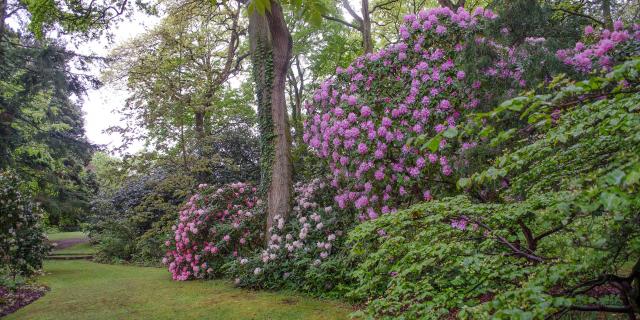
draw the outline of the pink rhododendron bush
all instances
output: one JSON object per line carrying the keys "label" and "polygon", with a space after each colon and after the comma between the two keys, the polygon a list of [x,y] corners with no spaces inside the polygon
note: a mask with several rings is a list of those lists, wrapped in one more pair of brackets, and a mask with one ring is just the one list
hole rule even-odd
{"label": "pink rhododendron bush", "polygon": [[256,208],[260,201],[257,197],[256,188],[248,184],[237,182],[221,188],[216,188],[205,185],[200,185],[198,192],[189,199],[180,212],[177,224],[173,227],[174,237],[165,243],[168,248],[163,263],[167,265],[175,281],[210,277],[224,273],[222,267],[228,261],[247,254],[263,244],[263,213]]}
{"label": "pink rhododendron bush", "polygon": [[346,253],[344,242],[347,233],[353,226],[356,221],[354,214],[348,211],[332,208],[334,189],[322,179],[315,179],[308,183],[298,183],[294,186],[295,200],[292,214],[288,219],[277,217],[277,222],[271,231],[271,237],[266,248],[260,251],[255,256],[240,257],[234,261],[232,273],[237,285],[258,288],[286,288],[316,293],[340,294],[336,285],[345,283],[349,270],[344,261]]}
{"label": "pink rhododendron bush", "polygon": [[[483,36],[483,30],[495,16],[491,11],[479,8],[472,13],[459,9],[456,13],[447,8],[438,8],[405,17],[405,23],[401,28],[399,42],[375,53],[358,58],[345,69],[338,68],[336,77],[326,80],[315,93],[311,102],[307,102],[306,109],[309,117],[305,124],[304,140],[320,157],[328,159],[333,176],[331,186],[341,191],[334,197],[338,208],[354,207],[359,211],[361,220],[374,219],[412,202],[432,199],[435,194],[455,190],[457,172],[466,166],[465,151],[475,147],[476,142],[457,139],[458,133],[455,127],[468,113],[486,109],[498,98],[511,94],[526,85],[518,60],[527,53],[505,47]],[[468,68],[470,61],[466,61],[462,52],[470,46],[482,46],[492,61],[471,73]]]}
{"label": "pink rhododendron bush", "polygon": [[640,52],[640,24],[634,24],[626,29],[622,21],[619,20],[614,22],[613,30],[604,29],[597,30],[590,26],[585,27],[583,35],[585,41],[576,43],[575,48],[560,50],[557,53],[557,57],[563,62],[573,67],[580,72],[588,73],[592,71],[599,71],[603,69],[607,71],[611,70],[612,66],[621,62],[632,56],[637,56]]}

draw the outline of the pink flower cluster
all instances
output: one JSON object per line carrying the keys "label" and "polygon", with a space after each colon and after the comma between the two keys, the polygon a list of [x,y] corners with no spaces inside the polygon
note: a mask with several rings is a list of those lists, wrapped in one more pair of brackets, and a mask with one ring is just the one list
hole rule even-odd
{"label": "pink flower cluster", "polygon": [[[347,68],[337,68],[337,77],[326,80],[314,94],[313,101],[305,104],[309,117],[305,124],[304,140],[320,157],[328,159],[333,178],[330,184],[341,192],[334,198],[340,209],[352,205],[360,211],[360,220],[375,219],[381,214],[392,212],[409,201],[432,199],[433,180],[452,180],[457,158],[463,151],[474,147],[476,143],[468,142],[460,146],[458,142],[441,136],[448,129],[455,127],[465,114],[479,107],[490,95],[482,89],[485,83],[500,79],[518,86],[525,86],[521,71],[515,66],[515,51],[504,48],[481,36],[484,24],[496,16],[491,11],[480,8],[470,14],[462,8],[455,12],[447,8],[437,8],[404,17],[405,23],[400,29],[400,39],[398,43],[374,53],[359,57]],[[469,44],[464,41],[469,38],[494,49],[501,58],[482,71],[479,79],[469,80],[462,65],[461,51]],[[428,151],[410,142],[420,136],[428,138],[436,136],[442,137],[436,150]]]}
{"label": "pink flower cluster", "polygon": [[[600,32],[596,32],[593,27],[589,26],[586,27],[583,34],[585,39],[591,43],[587,44],[578,41],[573,49],[558,50],[555,55],[563,62],[573,67],[580,72],[588,73],[595,70],[603,69],[608,71],[616,63],[614,55],[617,48],[631,41],[640,42],[640,24],[634,24],[631,28],[625,29],[623,23],[619,20],[614,23],[613,30],[609,30],[605,29]],[[630,53],[634,55],[640,54],[640,52]]]}
{"label": "pink flower cluster", "polygon": [[253,246],[260,243],[260,213],[255,211],[255,206],[260,203],[256,196],[256,188],[243,183],[234,183],[217,189],[204,185],[199,185],[199,192],[192,196],[180,212],[178,223],[172,227],[174,234],[173,239],[167,240],[165,244],[168,248],[163,263],[168,266],[174,280],[185,280],[205,277],[216,272],[215,265],[220,265],[222,261],[230,257],[237,257],[244,252],[250,252]]}

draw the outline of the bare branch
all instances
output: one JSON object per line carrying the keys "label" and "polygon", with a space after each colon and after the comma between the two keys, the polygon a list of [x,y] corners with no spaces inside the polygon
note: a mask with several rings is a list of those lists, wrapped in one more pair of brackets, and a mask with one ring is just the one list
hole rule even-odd
{"label": "bare branch", "polygon": [[345,8],[348,12],[353,18],[355,20],[356,20],[359,25],[362,25],[363,21],[361,17],[352,9],[348,1],[349,0],[342,0],[342,3]]}
{"label": "bare branch", "polygon": [[323,14],[322,16],[324,19],[332,21],[337,22],[346,26],[354,29],[360,31],[362,31],[362,27],[358,25],[353,24],[339,18]]}
{"label": "bare branch", "polygon": [[578,16],[589,19],[594,22],[597,23],[602,26],[605,26],[605,23],[591,16],[577,12],[575,12],[562,8],[554,8],[551,10],[559,11],[572,15]]}
{"label": "bare branch", "polygon": [[377,4],[373,6],[373,8],[369,11],[372,15],[377,9],[387,9],[383,7],[385,7],[388,5],[398,2],[400,0],[391,0],[386,2]]}
{"label": "bare branch", "polygon": [[[540,263],[546,260],[534,254],[531,254],[523,251],[503,237],[498,235],[494,236],[503,244],[513,251],[515,255],[523,257],[533,262]],[[476,224],[488,231],[493,233],[494,230],[487,225],[482,222],[478,220],[472,219],[466,216],[461,217]]]}

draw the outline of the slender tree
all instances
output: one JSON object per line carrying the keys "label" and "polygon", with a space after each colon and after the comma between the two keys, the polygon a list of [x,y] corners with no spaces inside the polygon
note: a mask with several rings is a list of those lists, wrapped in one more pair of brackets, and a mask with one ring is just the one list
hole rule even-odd
{"label": "slender tree", "polygon": [[[356,30],[361,34],[363,53],[372,53],[374,48],[374,43],[371,32],[371,20],[370,16],[371,12],[369,8],[369,0],[361,0],[361,17],[351,6],[348,0],[341,0],[340,4],[349,14],[355,23],[349,22],[343,19],[337,14],[329,15],[331,14],[326,13],[322,15],[324,19],[336,22],[355,30]],[[336,2],[336,8],[338,5]]]}

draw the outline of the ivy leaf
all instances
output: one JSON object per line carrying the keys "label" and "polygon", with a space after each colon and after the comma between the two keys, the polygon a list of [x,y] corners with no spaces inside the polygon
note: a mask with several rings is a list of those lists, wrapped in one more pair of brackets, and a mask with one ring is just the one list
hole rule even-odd
{"label": "ivy leaf", "polygon": [[623,200],[617,195],[613,193],[607,192],[603,192],[600,196],[600,201],[601,203],[607,211],[616,211],[616,209],[620,207],[623,202]]}
{"label": "ivy leaf", "polygon": [[501,104],[500,103],[500,107],[510,110],[514,111],[519,112],[523,109],[525,102],[529,100],[529,98],[528,97],[524,97],[520,96],[522,97],[517,97],[506,101]]}

